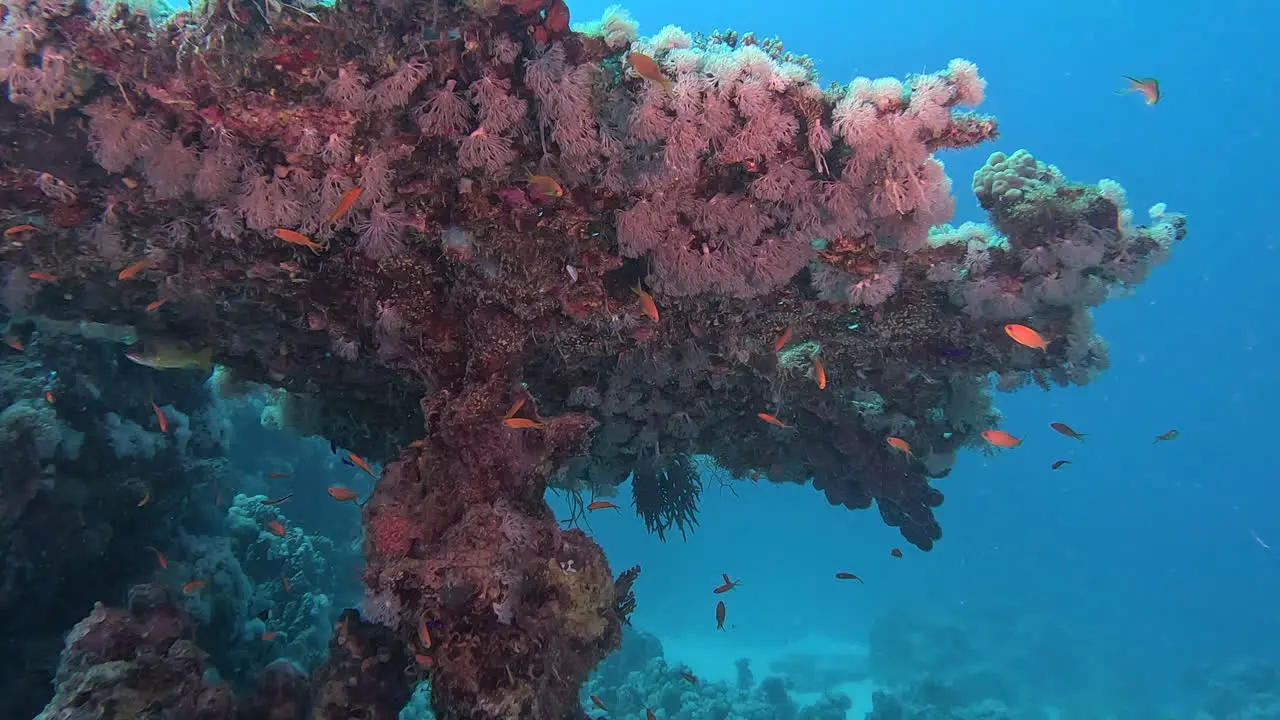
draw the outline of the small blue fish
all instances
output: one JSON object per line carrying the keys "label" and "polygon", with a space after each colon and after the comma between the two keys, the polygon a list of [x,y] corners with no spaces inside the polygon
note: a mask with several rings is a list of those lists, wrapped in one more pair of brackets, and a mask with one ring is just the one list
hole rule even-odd
{"label": "small blue fish", "polygon": [[938,355],[948,359],[954,359],[956,360],[968,358],[971,353],[968,348],[944,348],[936,351]]}
{"label": "small blue fish", "polygon": [[337,454],[338,447],[336,441],[332,439],[330,441],[331,454]]}
{"label": "small blue fish", "polygon": [[353,467],[354,467],[354,463],[347,458],[342,458],[342,463],[348,466]]}

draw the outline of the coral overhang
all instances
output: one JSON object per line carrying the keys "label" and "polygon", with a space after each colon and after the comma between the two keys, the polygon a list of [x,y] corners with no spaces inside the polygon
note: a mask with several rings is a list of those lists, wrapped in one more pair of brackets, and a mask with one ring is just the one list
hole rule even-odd
{"label": "coral overhang", "polygon": [[[157,23],[120,5],[11,4],[3,18],[0,59],[10,98],[0,110],[0,220],[15,231],[0,258],[9,317],[131,324],[142,339],[209,347],[234,374],[289,390],[308,428],[389,466],[366,510],[367,585],[397,609],[400,634],[411,639],[423,617],[451,617],[457,629],[433,651],[434,704],[443,717],[569,716],[586,671],[617,644],[623,618],[604,556],[586,535],[558,527],[541,498],[547,486],[607,493],[636,474],[636,507],[655,531],[694,525],[698,490],[691,457],[706,454],[735,475],[814,484],[834,504],[878,510],[908,541],[927,551],[942,535],[934,513],[943,495],[928,484],[997,420],[987,385],[1084,383],[1106,364],[1105,346],[1091,332],[1089,307],[1139,282],[1186,232],[1182,216],[1154,210],[1150,226],[1135,225],[1116,184],[1077,185],[1026,153],[993,156],[973,185],[996,228],[943,226],[954,213],[949,181],[933,151],[973,146],[996,137],[996,121],[960,108],[980,103],[984,85],[972,64],[955,60],[944,72],[821,90],[809,64],[772,42],[729,33],[694,38],[670,27],[645,40],[616,12],[588,33],[570,31],[563,2],[344,2],[331,9],[222,1]],[[1015,319],[1056,340],[1043,354],[1009,343],[999,327]],[[630,51],[654,57],[664,78],[638,77]],[[509,428],[502,412],[520,398],[531,429]],[[536,656],[549,664],[536,675],[509,667]],[[886,445],[890,435],[910,440],[911,456]],[[649,292],[657,303],[656,322],[639,304]],[[142,258],[149,262],[132,278],[119,272]]]}

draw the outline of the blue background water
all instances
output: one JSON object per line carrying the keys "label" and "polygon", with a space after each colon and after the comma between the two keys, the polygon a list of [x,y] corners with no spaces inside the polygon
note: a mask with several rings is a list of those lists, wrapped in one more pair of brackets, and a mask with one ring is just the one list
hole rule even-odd
{"label": "blue background water", "polygon": [[[682,0],[647,0],[626,5],[647,35],[670,23],[695,32],[729,27],[782,37],[788,49],[815,57],[824,82],[937,70],[957,55],[975,61],[990,85],[983,110],[999,116],[1003,135],[993,146],[941,156],[956,186],[959,220],[983,219],[967,187],[988,153],[1026,148],[1081,182],[1110,177],[1124,184],[1138,219],[1157,201],[1190,215],[1192,235],[1133,297],[1110,302],[1097,311],[1097,329],[1110,343],[1113,368],[1089,387],[1046,393],[1034,388],[996,398],[1008,429],[1025,438],[1024,446],[989,459],[969,452],[939,485],[948,496],[939,516],[946,536],[933,553],[922,554],[907,545],[873,513],[832,508],[812,488],[738,485],[736,496],[708,481],[699,530],[686,541],[658,542],[630,512],[592,514],[591,525],[615,569],[643,565],[635,624],[669,641],[668,657],[722,655],[724,666],[695,668],[709,677],[730,677],[732,659],[768,646],[813,644],[815,636],[860,643],[875,616],[894,607],[937,609],[1010,607],[1062,626],[1099,670],[1172,692],[1185,665],[1248,654],[1276,659],[1280,586],[1280,480],[1275,471],[1273,407],[1280,398],[1276,318],[1275,147],[1268,128],[1280,127],[1280,101],[1265,67],[1277,59],[1266,29],[1280,27],[1280,5],[1253,2],[897,3],[689,3]],[[723,571],[746,582],[728,595],[730,634],[715,634],[713,589]],[[1150,108],[1135,94],[1117,95],[1124,74],[1159,78],[1165,98]],[[574,21],[599,18],[607,2],[575,0]],[[1051,431],[1050,421],[1065,421],[1089,437],[1080,444]],[[865,576],[866,586],[836,583],[831,575],[841,569]],[[1152,437],[1174,427],[1182,433],[1174,442],[1153,445]],[[1048,465],[1061,457],[1074,463],[1052,473]],[[1252,539],[1251,530],[1276,549],[1270,552]],[[905,559],[890,558],[892,546],[904,546]]]}

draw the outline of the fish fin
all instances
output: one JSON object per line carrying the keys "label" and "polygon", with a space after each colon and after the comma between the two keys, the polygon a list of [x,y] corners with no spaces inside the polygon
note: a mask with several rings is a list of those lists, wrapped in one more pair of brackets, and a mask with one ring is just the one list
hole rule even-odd
{"label": "fish fin", "polygon": [[210,372],[212,370],[213,360],[213,347],[208,347],[194,355],[195,356],[196,361],[201,369],[206,372]]}

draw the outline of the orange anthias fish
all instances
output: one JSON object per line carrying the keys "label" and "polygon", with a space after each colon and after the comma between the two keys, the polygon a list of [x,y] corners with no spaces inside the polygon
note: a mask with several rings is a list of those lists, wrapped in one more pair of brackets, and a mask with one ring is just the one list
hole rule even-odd
{"label": "orange anthias fish", "polygon": [[345,502],[354,500],[360,497],[358,493],[347,488],[334,486],[327,488],[326,493],[332,498],[340,502]]}
{"label": "orange anthias fish", "polygon": [[1021,444],[1022,440],[1006,432],[998,430],[985,430],[980,434],[987,442],[994,446],[1007,449],[1016,447]]}
{"label": "orange anthias fish", "polygon": [[418,638],[424,648],[428,650],[432,649],[432,642],[426,618],[421,618],[418,630]]}
{"label": "orange anthias fish", "polygon": [[336,207],[326,218],[325,224],[329,225],[339,220],[349,212],[364,190],[361,186],[357,186],[344,193]]}
{"label": "orange anthias fish", "polygon": [[859,582],[865,584],[863,580],[855,574],[847,572],[835,572],[835,578],[843,580],[855,580]]}
{"label": "orange anthias fish", "polygon": [[1069,426],[1060,422],[1053,422],[1049,424],[1051,428],[1063,435],[1073,439],[1082,440],[1087,436],[1077,432]]}
{"label": "orange anthias fish", "polygon": [[518,418],[512,417],[504,419],[504,423],[507,427],[515,429],[538,429],[543,427],[543,424],[527,418]]}
{"label": "orange anthias fish", "polygon": [[149,491],[146,491],[142,497],[137,504],[137,507],[142,507],[146,505],[150,502],[151,496]]}
{"label": "orange anthias fish", "polygon": [[1071,461],[1067,460],[1059,460],[1054,462],[1051,466],[1051,470],[1056,470],[1067,464],[1071,464]]}
{"label": "orange anthias fish", "polygon": [[1018,324],[1006,324],[1004,327],[1004,332],[1017,343],[1027,347],[1039,349],[1046,352],[1049,342],[1044,338],[1035,330],[1026,326]]}
{"label": "orange anthias fish", "polygon": [[1179,432],[1177,429],[1172,429],[1155,437],[1154,442],[1155,443],[1173,440],[1178,436]]}
{"label": "orange anthias fish", "polygon": [[151,546],[145,546],[144,549],[148,549],[154,552],[157,558],[158,563],[162,569],[167,569],[167,560],[163,553],[156,548]]}
{"label": "orange anthias fish", "polygon": [[369,475],[375,478],[377,477],[368,464],[361,458],[353,453],[348,453],[349,459],[358,467],[359,467]]}
{"label": "orange anthias fish", "polygon": [[267,474],[268,479],[277,479],[285,477],[289,477],[290,473],[285,471],[278,471]]}
{"label": "orange anthias fish", "polygon": [[1130,83],[1130,87],[1117,91],[1117,94],[1124,94],[1130,92],[1138,92],[1144,97],[1145,103],[1149,106],[1157,104],[1161,97],[1158,80],[1155,78],[1136,78],[1128,76],[1121,76]]}
{"label": "orange anthias fish", "polygon": [[734,589],[741,583],[741,579],[737,580],[738,581],[731,580],[727,573],[722,573],[723,584],[716,587],[713,591],[714,594],[721,594]]}
{"label": "orange anthias fish", "polygon": [[529,177],[528,182],[528,190],[530,194],[534,199],[548,202],[562,198],[564,194],[564,190],[557,180],[549,176],[541,175],[534,175]]}
{"label": "orange anthias fish", "polygon": [[527,396],[526,394],[522,394],[510,407],[504,416],[504,420],[513,418],[520,409],[524,406]]}
{"label": "orange anthias fish", "polygon": [[264,642],[270,642],[277,637],[277,631],[268,631],[263,634],[261,638]]}
{"label": "orange anthias fish", "polygon": [[151,267],[155,262],[149,258],[143,258],[121,270],[118,275],[118,280],[126,280],[131,278],[143,271]]}
{"label": "orange anthias fish", "polygon": [[609,501],[602,500],[598,500],[590,503],[587,507],[587,511],[594,511],[602,509],[611,509],[620,510],[619,506]]}
{"label": "orange anthias fish", "polygon": [[287,576],[286,578],[282,573],[281,577],[283,590],[284,590],[285,594],[289,594],[291,591],[291,583]]}
{"label": "orange anthias fish", "polygon": [[154,411],[159,423],[160,430],[163,434],[167,434],[168,423],[167,418],[161,408],[153,402],[151,402]]}
{"label": "orange anthias fish", "polygon": [[767,423],[774,425],[780,428],[787,429],[791,427],[780,420],[775,416],[771,414],[761,412],[756,414],[760,419]]}
{"label": "orange anthias fish", "polygon": [[196,579],[188,582],[183,586],[182,590],[184,594],[189,595],[197,592],[203,588],[206,584],[205,580]]}
{"label": "orange anthias fish", "polygon": [[659,322],[659,312],[655,302],[650,294],[637,285],[632,291],[639,297],[642,312],[654,322]]}
{"label": "orange anthias fish", "polygon": [[275,228],[274,233],[277,238],[288,243],[300,245],[309,249],[315,254],[319,254],[325,248],[305,235],[296,231],[285,228]]}
{"label": "orange anthias fish", "polygon": [[775,341],[773,346],[773,350],[775,353],[781,350],[790,340],[793,334],[793,330],[791,327],[787,327]]}
{"label": "orange anthias fish", "polygon": [[35,226],[28,224],[21,224],[7,228],[4,232],[5,237],[10,237],[24,232],[33,231],[37,229]]}
{"label": "orange anthias fish", "polygon": [[660,85],[665,92],[670,92],[672,81],[665,76],[658,64],[653,58],[646,54],[632,51],[629,55],[629,61],[639,76],[648,81]]}
{"label": "orange anthias fish", "polygon": [[903,556],[902,550],[896,547],[891,549],[890,553],[892,557],[898,558],[902,558]]}
{"label": "orange anthias fish", "polygon": [[690,683],[696,685],[698,684],[698,680],[696,676],[691,673],[687,671],[682,671],[678,674],[684,679]]}
{"label": "orange anthias fish", "polygon": [[599,709],[603,711],[608,712],[608,708],[603,702],[597,695],[591,695],[590,698],[593,704]]}
{"label": "orange anthias fish", "polygon": [[825,389],[827,382],[827,377],[824,366],[819,356],[813,356],[813,365],[815,378],[820,389]]}
{"label": "orange anthias fish", "polygon": [[283,524],[276,520],[272,520],[266,524],[267,530],[279,537],[284,537],[287,531]]}
{"label": "orange anthias fish", "polygon": [[894,449],[899,451],[909,456],[914,457],[910,444],[904,439],[894,436],[889,436],[886,440],[887,444]]}
{"label": "orange anthias fish", "polygon": [[28,273],[28,278],[35,280],[54,283],[58,281],[58,276],[39,271]]}
{"label": "orange anthias fish", "polygon": [[716,608],[716,612],[717,630],[724,630],[724,623],[726,616],[726,607],[724,601],[718,601]]}
{"label": "orange anthias fish", "polygon": [[49,405],[55,405],[55,397],[52,391],[46,390],[44,394],[44,398]]}
{"label": "orange anthias fish", "polygon": [[14,350],[21,352],[25,352],[25,345],[21,338],[11,333],[5,335],[5,343]]}
{"label": "orange anthias fish", "polygon": [[162,298],[152,302],[148,304],[144,309],[148,312],[152,312],[157,310],[167,302],[167,299]]}

